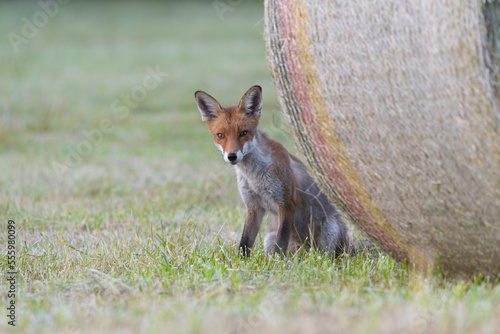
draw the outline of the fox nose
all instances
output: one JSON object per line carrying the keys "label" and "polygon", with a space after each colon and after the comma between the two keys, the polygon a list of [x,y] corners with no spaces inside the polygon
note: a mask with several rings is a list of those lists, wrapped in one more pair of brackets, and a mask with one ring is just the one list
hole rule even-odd
{"label": "fox nose", "polygon": [[229,153],[227,157],[230,162],[235,162],[237,158],[237,154],[235,153]]}

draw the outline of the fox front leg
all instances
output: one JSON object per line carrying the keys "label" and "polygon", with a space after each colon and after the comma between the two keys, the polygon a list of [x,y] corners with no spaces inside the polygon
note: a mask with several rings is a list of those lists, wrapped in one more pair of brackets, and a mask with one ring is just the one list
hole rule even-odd
{"label": "fox front leg", "polygon": [[246,218],[244,227],[239,247],[240,254],[246,256],[250,256],[250,250],[253,246],[259,231],[262,221],[264,214],[264,210],[260,208],[248,207],[247,210]]}
{"label": "fox front leg", "polygon": [[284,255],[288,254],[287,253],[290,236],[293,226],[295,207],[292,205],[288,206],[280,206],[278,213],[278,217],[279,225],[278,230],[276,236],[276,240],[274,248],[274,253]]}

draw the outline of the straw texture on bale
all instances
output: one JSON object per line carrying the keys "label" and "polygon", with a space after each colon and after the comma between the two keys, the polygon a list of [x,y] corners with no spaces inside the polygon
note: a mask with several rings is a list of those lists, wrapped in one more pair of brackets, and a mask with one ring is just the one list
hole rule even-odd
{"label": "straw texture on bale", "polygon": [[494,40],[500,38],[488,25],[499,26],[488,7],[499,5],[475,0],[375,0],[286,0],[265,2],[265,34],[268,58],[281,106],[295,142],[311,173],[321,188],[342,213],[344,220],[356,226],[381,249],[424,270],[436,264],[438,259],[443,270],[458,276],[480,273],[495,278],[500,272],[500,115],[498,85],[495,81],[498,66]]}

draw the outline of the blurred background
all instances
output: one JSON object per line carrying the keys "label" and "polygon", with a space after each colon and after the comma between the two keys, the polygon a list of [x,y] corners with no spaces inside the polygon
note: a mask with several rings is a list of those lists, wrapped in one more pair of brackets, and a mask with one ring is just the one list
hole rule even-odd
{"label": "blurred background", "polygon": [[[161,194],[176,193],[183,183],[192,182],[192,194],[200,186],[199,181],[216,179],[223,175],[231,192],[236,189],[233,175],[226,177],[233,169],[222,161],[198,112],[193,95],[196,90],[204,90],[217,98],[222,105],[236,104],[250,85],[258,84],[263,87],[265,104],[261,128],[292,148],[285,129],[267,66],[263,36],[263,5],[258,1],[4,1],[0,2],[0,30],[3,36],[0,40],[0,178],[1,210],[34,219],[65,211],[73,198],[82,197],[77,206],[101,205],[120,199],[137,202],[146,191],[150,201]],[[176,199],[163,196],[156,203],[165,212],[179,209]]]}
{"label": "blurred background", "polygon": [[[261,128],[293,149],[284,127],[266,61],[262,4],[258,1],[67,1],[44,0],[40,1],[0,1],[0,227],[10,219],[17,223],[17,265],[22,298],[17,299],[17,329],[29,333],[96,333],[96,323],[106,333],[112,332],[121,321],[132,332],[142,332],[145,327],[163,332],[164,323],[152,322],[150,328],[143,319],[155,309],[163,315],[154,317],[198,328],[200,322],[192,321],[199,313],[195,301],[185,306],[184,296],[191,296],[191,290],[185,286],[205,279],[198,271],[189,269],[193,262],[205,264],[204,256],[212,256],[219,245],[229,248],[228,253],[236,255],[234,246],[239,240],[246,212],[238,193],[233,167],[223,161],[196,107],[194,92],[202,89],[217,98],[222,105],[237,104],[249,87],[259,83],[263,88],[265,102]],[[164,276],[157,259],[148,255],[161,250],[178,273]],[[8,303],[7,294],[0,288],[0,304]],[[165,288],[179,300],[164,299]],[[177,317],[178,312],[192,314],[191,320]],[[220,283],[210,280],[207,286],[220,288]],[[7,331],[7,321],[0,323],[0,332]],[[6,244],[6,235],[2,233],[0,249]],[[138,300],[144,301],[139,311],[136,306]]]}

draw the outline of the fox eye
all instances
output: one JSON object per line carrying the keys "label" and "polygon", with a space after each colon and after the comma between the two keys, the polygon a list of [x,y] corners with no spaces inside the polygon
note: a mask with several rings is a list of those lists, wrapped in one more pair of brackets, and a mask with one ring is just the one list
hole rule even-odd
{"label": "fox eye", "polygon": [[241,137],[243,137],[247,135],[248,131],[243,131],[238,135]]}
{"label": "fox eye", "polygon": [[224,135],[222,133],[218,133],[217,136],[219,139],[223,139],[224,137]]}

